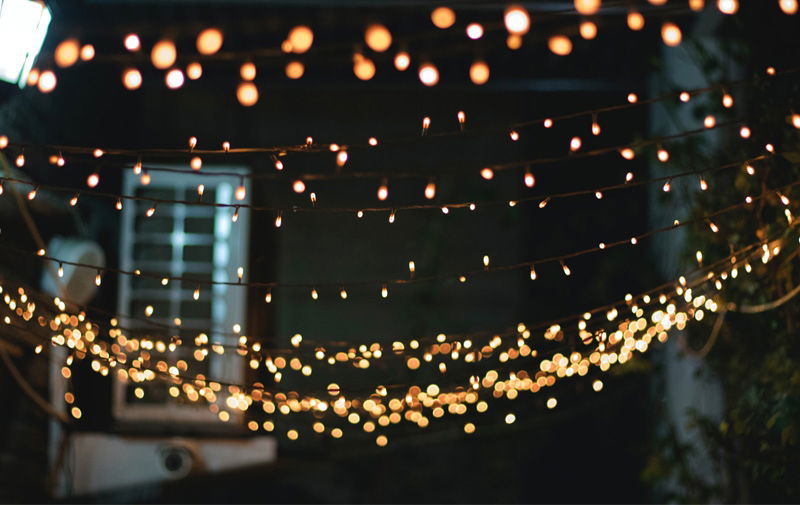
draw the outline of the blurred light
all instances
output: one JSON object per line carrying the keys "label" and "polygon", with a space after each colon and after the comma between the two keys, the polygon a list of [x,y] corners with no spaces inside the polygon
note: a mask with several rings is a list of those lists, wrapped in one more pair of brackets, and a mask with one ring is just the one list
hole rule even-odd
{"label": "blurred light", "polygon": [[512,5],[507,7],[504,13],[504,20],[505,26],[509,33],[519,35],[524,35],[530,30],[530,18],[525,8],[519,5]]}
{"label": "blurred light", "polygon": [[168,40],[162,40],[154,45],[151,52],[151,60],[154,66],[159,69],[165,69],[173,65],[177,56],[176,48],[173,42]]}
{"label": "blurred light", "polygon": [[90,44],[87,44],[81,47],[80,54],[80,59],[83,61],[89,61],[93,59],[95,55],[95,50],[94,46]]}
{"label": "blurred light", "polygon": [[738,0],[718,0],[717,4],[718,8],[722,13],[730,15],[734,14],[738,11],[739,5]]}
{"label": "blurred light", "polygon": [[410,57],[408,53],[403,51],[397,53],[394,59],[394,63],[395,67],[398,71],[405,71],[409,67],[410,63]]}
{"label": "blurred light", "polygon": [[293,79],[298,79],[302,77],[304,73],[305,68],[302,62],[298,61],[291,61],[287,63],[285,69],[285,73],[288,78]]}
{"label": "blurred light", "polygon": [[682,33],[679,27],[673,23],[667,22],[662,25],[661,31],[661,35],[663,40],[665,44],[671,47],[677,46],[681,43],[682,39]]}
{"label": "blurred light", "polygon": [[237,98],[240,103],[245,106],[252,106],[258,101],[259,97],[258,89],[253,83],[249,82],[243,82],[238,86],[237,91]]}
{"label": "blurred light", "polygon": [[483,61],[475,61],[471,65],[469,73],[471,81],[477,85],[481,85],[485,84],[488,80],[490,76],[490,70],[488,65]]}
{"label": "blurred light", "polygon": [[365,81],[373,78],[376,72],[375,64],[370,59],[366,58],[359,54],[354,56],[354,62],[353,71],[358,78]]}
{"label": "blurred light", "polygon": [[450,7],[438,7],[431,12],[431,20],[436,27],[442,29],[446,29],[452,26],[456,20],[455,12]]}
{"label": "blurred light", "polygon": [[123,84],[126,89],[133,90],[137,89],[141,86],[142,82],[142,75],[137,69],[133,68],[129,68],[124,71],[122,79],[123,80]]}
{"label": "blurred light", "polygon": [[365,41],[370,49],[377,52],[384,52],[391,46],[392,40],[392,36],[389,30],[385,26],[376,23],[369,26],[365,32]]}
{"label": "blurred light", "polygon": [[779,5],[781,9],[785,14],[790,15],[795,15],[798,11],[798,0],[779,0]]}
{"label": "blurred light", "polygon": [[635,11],[630,11],[627,16],[627,24],[629,28],[634,31],[638,31],[643,29],[645,24],[645,20],[644,16],[640,13]]}
{"label": "blurred light", "polygon": [[585,15],[592,15],[596,13],[600,8],[601,4],[601,0],[574,0],[574,6],[578,13]]}
{"label": "blurred light", "polygon": [[548,41],[548,47],[550,51],[557,55],[565,56],[571,53],[572,49],[572,44],[571,40],[567,37],[562,35],[558,35],[551,37]]}
{"label": "blurred light", "polygon": [[304,53],[310,49],[313,43],[314,36],[312,30],[306,26],[301,25],[292,29],[287,37],[287,41],[290,45],[290,51],[297,53]]}
{"label": "blurred light", "polygon": [[197,80],[202,76],[203,70],[202,65],[198,62],[192,62],[187,66],[186,71],[187,77],[192,80]]}
{"label": "blurred light", "polygon": [[166,73],[165,81],[167,86],[171,89],[177,89],[181,87],[184,83],[184,75],[181,69],[173,69]]}
{"label": "blurred light", "polygon": [[54,58],[57,65],[63,68],[69,67],[75,64],[79,60],[80,46],[77,39],[67,39],[58,44],[54,53]]}
{"label": "blurred light", "polygon": [[581,37],[587,40],[593,40],[597,35],[597,26],[594,22],[588,21],[583,21],[580,25],[579,29]]}
{"label": "blurred light", "polygon": [[245,81],[253,81],[256,76],[256,69],[255,65],[251,62],[245,62],[240,68],[240,74],[241,78]]}
{"label": "blurred light", "polygon": [[132,52],[137,51],[141,48],[141,43],[138,35],[134,34],[128,34],[124,39],[124,45],[127,50]]}
{"label": "blurred light", "polygon": [[42,2],[27,0],[5,0],[0,3],[0,79],[24,87],[27,81],[28,75],[40,50],[48,29],[52,16],[49,8]]}
{"label": "blurred light", "polygon": [[48,93],[54,90],[56,86],[57,82],[56,75],[51,71],[49,70],[44,72],[39,76],[38,83],[38,89],[43,93]]}
{"label": "blurred light", "polygon": [[467,26],[466,31],[467,36],[471,39],[474,40],[480,39],[484,35],[484,30],[482,26],[478,23],[472,23]]}
{"label": "blurred light", "polygon": [[196,42],[196,46],[199,53],[206,55],[210,55],[219,51],[223,43],[223,36],[219,29],[213,28],[209,28],[202,31],[198,36]]}
{"label": "blurred light", "polygon": [[425,63],[420,67],[419,72],[419,78],[422,83],[427,86],[433,86],[437,84],[439,80],[439,73],[437,68],[433,64],[429,63]]}

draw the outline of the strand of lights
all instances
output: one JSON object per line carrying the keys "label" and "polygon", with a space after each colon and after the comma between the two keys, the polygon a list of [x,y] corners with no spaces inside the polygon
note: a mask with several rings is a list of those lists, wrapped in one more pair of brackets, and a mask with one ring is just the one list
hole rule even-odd
{"label": "strand of lights", "polygon": [[[339,144],[331,143],[316,143],[309,137],[305,143],[292,145],[233,147],[226,140],[220,149],[196,149],[197,139],[191,136],[188,148],[149,148],[139,149],[65,145],[12,142],[5,136],[0,136],[0,150],[9,146],[21,150],[25,149],[46,152],[58,153],[59,166],[64,166],[63,153],[76,154],[95,155],[98,150],[107,156],[125,156],[138,159],[144,157],[181,157],[189,155],[193,158],[199,156],[264,153],[269,154],[337,152],[343,149],[373,149],[380,145],[385,146],[417,142],[421,140],[420,136],[402,137],[375,142]],[[688,102],[694,97],[720,90],[728,90],[733,87],[743,85],[751,85],[763,78],[762,74],[753,77],[718,83],[705,87],[671,92],[652,98],[631,100],[629,94],[629,98],[625,103],[569,113],[522,121],[503,126],[480,128],[458,129],[429,133],[430,119],[423,131],[423,136],[438,137],[446,137],[464,134],[479,134],[497,132],[510,135],[512,140],[517,141],[520,137],[519,129],[540,125],[550,129],[557,122],[589,116],[596,120],[598,115],[676,99],[683,103]],[[771,78],[796,74],[800,68],[793,68],[767,74]],[[282,163],[276,158],[274,162],[282,168]]]}

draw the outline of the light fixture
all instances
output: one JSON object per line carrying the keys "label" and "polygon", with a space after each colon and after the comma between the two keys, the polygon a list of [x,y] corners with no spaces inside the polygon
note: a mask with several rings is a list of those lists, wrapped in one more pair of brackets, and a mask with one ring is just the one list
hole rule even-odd
{"label": "light fixture", "polygon": [[26,85],[28,75],[40,50],[52,18],[50,10],[42,1],[28,0],[3,0],[0,4],[0,80],[15,83],[21,88]]}

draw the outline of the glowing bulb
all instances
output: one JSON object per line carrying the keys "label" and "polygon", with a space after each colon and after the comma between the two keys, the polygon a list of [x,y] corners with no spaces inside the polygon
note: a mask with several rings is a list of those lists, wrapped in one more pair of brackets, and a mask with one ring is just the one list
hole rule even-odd
{"label": "glowing bulb", "polygon": [[195,171],[199,171],[202,167],[202,159],[199,157],[193,157],[190,161],[190,165],[191,169]]}
{"label": "glowing bulb", "polygon": [[530,30],[530,18],[526,9],[520,5],[511,5],[506,8],[504,14],[504,23],[506,28],[509,33],[517,35],[524,35]]}
{"label": "glowing bulb", "polygon": [[408,268],[410,273],[413,274],[415,271],[415,262],[412,260],[408,262]]}
{"label": "glowing bulb", "polygon": [[405,71],[410,65],[410,54],[404,51],[396,53],[394,60],[394,64],[395,68],[399,71]]}
{"label": "glowing bulb", "polygon": [[377,191],[377,196],[379,200],[383,201],[387,199],[388,195],[388,187],[385,183],[380,186],[379,187]]}
{"label": "glowing bulb", "polygon": [[722,98],[722,103],[725,108],[730,108],[733,106],[734,102],[733,98],[730,94],[726,93],[725,93]]}
{"label": "glowing bulb", "polygon": [[193,293],[193,299],[196,300],[194,301],[199,300],[200,295],[200,291],[199,286],[197,289],[196,287]]}
{"label": "glowing bulb", "polygon": [[203,70],[201,64],[197,62],[192,62],[187,66],[186,71],[187,77],[192,80],[197,80],[202,76]]}
{"label": "glowing bulb", "polygon": [[625,179],[626,183],[632,181],[634,177],[634,174],[631,172],[627,172],[626,175]]}
{"label": "glowing bulb", "polygon": [[713,128],[716,124],[716,119],[713,115],[709,115],[704,118],[704,124],[705,128]]}
{"label": "glowing bulb", "polygon": [[553,120],[549,118],[548,118],[544,120],[543,125],[544,127],[549,129],[550,128],[553,126]]}
{"label": "glowing bulb", "polygon": [[0,135],[0,149],[5,149],[8,145],[9,141],[8,137],[4,135]]}
{"label": "glowing bulb", "polygon": [[739,5],[738,0],[718,0],[717,4],[718,8],[722,13],[730,15],[734,14],[738,11]]}
{"label": "glowing bulb", "polygon": [[378,140],[374,137],[370,137],[368,140],[368,144],[373,147],[378,145]]}
{"label": "glowing bulb", "polygon": [[484,255],[483,258],[483,264],[485,268],[488,268],[490,263],[490,259],[488,255]]}
{"label": "glowing bulb", "polygon": [[596,136],[600,134],[601,132],[601,128],[599,124],[595,120],[592,124],[591,128],[592,134]]}
{"label": "glowing bulb", "polygon": [[638,96],[634,93],[629,93],[627,96],[627,101],[632,104],[636,103],[638,100]]}
{"label": "glowing bulb", "polygon": [[290,45],[290,51],[297,53],[303,53],[309,50],[313,43],[314,36],[312,31],[309,27],[301,25],[293,28],[288,35],[287,41]]}
{"label": "glowing bulb", "polygon": [[800,114],[793,114],[791,119],[792,123],[792,124],[795,128],[800,129]]}
{"label": "glowing bulb", "polygon": [[562,261],[561,264],[563,272],[564,272],[565,276],[569,276],[571,275],[571,271],[569,267]]}
{"label": "glowing bulb", "polygon": [[223,41],[223,35],[220,30],[213,28],[207,28],[198,34],[196,42],[197,51],[201,54],[208,55],[215,54],[222,47]]}
{"label": "glowing bulb", "polygon": [[90,174],[87,178],[87,186],[91,188],[94,188],[99,184],[100,178],[99,174],[95,172],[95,173]]}
{"label": "glowing bulb", "polygon": [[682,33],[679,27],[675,24],[671,22],[665,22],[662,26],[661,31],[661,35],[664,42],[667,46],[673,47],[677,46],[681,43],[682,39]]}
{"label": "glowing bulb", "polygon": [[696,11],[700,11],[704,8],[705,0],[689,0],[689,6],[691,10]]}
{"label": "glowing bulb", "polygon": [[593,390],[596,392],[600,392],[603,388],[604,384],[601,380],[597,379],[598,380],[593,381],[592,386]]}
{"label": "glowing bulb", "polygon": [[268,290],[265,295],[265,302],[267,303],[271,303],[272,299],[272,295],[271,290]]}
{"label": "glowing bulb", "polygon": [[95,278],[95,284],[98,286],[100,286],[102,281],[101,275],[99,271],[98,271]]}
{"label": "glowing bulb", "polygon": [[795,15],[798,11],[798,0],[779,0],[779,5],[781,9],[785,14],[790,15]]}
{"label": "glowing bulb", "polygon": [[58,44],[54,53],[54,60],[58,66],[64,68],[72,66],[78,61],[80,49],[79,42],[75,39],[67,39]]}
{"label": "glowing bulb", "polygon": [[146,170],[141,176],[140,181],[142,185],[149,185],[151,181],[151,175]]}
{"label": "glowing bulb", "polygon": [[345,165],[348,159],[348,154],[346,150],[341,150],[337,153],[336,158],[336,162],[337,166],[341,167]]}
{"label": "glowing bulb", "polygon": [[123,84],[126,89],[133,90],[137,89],[141,86],[142,82],[142,75],[137,69],[133,68],[129,68],[124,71],[122,76]]}
{"label": "glowing bulb", "polygon": [[241,105],[249,107],[255,105],[259,98],[258,88],[251,82],[244,82],[239,84],[237,91],[237,98]]}
{"label": "glowing bulb", "polygon": [[76,193],[70,200],[69,202],[70,206],[74,206],[73,207],[77,205],[79,197],[80,196]]}
{"label": "glowing bulb", "polygon": [[298,179],[298,180],[294,181],[292,187],[294,191],[294,192],[299,194],[304,192],[306,190],[306,186],[304,182],[303,181]]}
{"label": "glowing bulb", "polygon": [[552,397],[547,400],[546,405],[548,409],[554,409],[557,405],[557,399]]}
{"label": "glowing bulb", "polygon": [[442,29],[446,29],[452,26],[456,20],[455,12],[450,7],[436,7],[431,14],[431,20],[436,27]]}
{"label": "glowing bulb", "polygon": [[570,141],[570,150],[574,152],[580,149],[582,142],[580,138],[581,137],[574,136]]}
{"label": "glowing bulb", "polygon": [[598,30],[597,25],[593,22],[589,21],[585,21],[580,24],[579,28],[580,36],[586,40],[591,40],[596,38]]}
{"label": "glowing bulb", "polygon": [[518,141],[520,137],[519,133],[517,131],[513,130],[510,133],[509,131],[509,136],[512,141]]}
{"label": "glowing bulb", "polygon": [[436,193],[436,187],[435,183],[431,181],[426,186],[424,190],[424,195],[426,199],[430,200],[434,198]]}
{"label": "glowing bulb", "polygon": [[166,74],[165,79],[166,85],[171,89],[177,89],[181,87],[184,83],[184,75],[181,69],[172,69]]}
{"label": "glowing bulb", "polygon": [[279,213],[274,222],[274,224],[276,228],[280,228],[282,224],[282,215]]}
{"label": "glowing bulb", "polygon": [[146,212],[146,217],[151,217],[153,216],[155,211],[155,206],[148,208]]}
{"label": "glowing bulb", "polygon": [[713,231],[711,232],[718,233],[719,231],[719,230],[718,226],[714,223],[709,221],[709,228]]}
{"label": "glowing bulb", "polygon": [[437,84],[439,80],[439,73],[437,68],[433,64],[429,63],[425,63],[420,67],[418,75],[421,82],[426,86],[433,86]]}
{"label": "glowing bulb", "polygon": [[235,196],[236,200],[241,201],[245,199],[246,195],[246,189],[244,185],[239,185],[236,190],[235,192]]}
{"label": "glowing bulb", "polygon": [[118,198],[115,205],[116,210],[121,211],[123,207],[123,205],[122,200]]}
{"label": "glowing bulb", "polygon": [[668,151],[663,148],[659,148],[657,152],[657,157],[660,162],[664,163],[668,161],[669,159],[669,155]]}
{"label": "glowing bulb", "polygon": [[708,185],[705,179],[701,177],[699,182],[700,188],[702,191],[706,191],[708,189]]}
{"label": "glowing bulb", "polygon": [[564,56],[569,55],[572,51],[572,44],[571,40],[567,37],[563,35],[556,35],[548,39],[548,46],[549,50],[555,54],[560,56]]}
{"label": "glowing bulb", "polygon": [[176,48],[173,42],[169,40],[161,40],[154,45],[151,52],[151,61],[156,68],[163,70],[173,65],[176,60],[177,54]]}
{"label": "glowing bulb", "polygon": [[85,45],[81,47],[80,55],[81,61],[89,61],[93,59],[95,55],[95,49],[93,45],[89,44],[85,44]]}
{"label": "glowing bulb", "polygon": [[485,179],[486,180],[491,180],[494,176],[494,171],[490,168],[487,167],[482,169],[480,173],[481,177]]}
{"label": "glowing bulb", "polygon": [[381,297],[385,299],[386,298],[388,297],[388,287],[385,285],[383,285],[381,291]]}
{"label": "glowing bulb", "polygon": [[670,192],[671,188],[671,183],[669,179],[662,187],[662,190],[665,192]]}
{"label": "glowing bulb", "polygon": [[583,15],[592,15],[596,13],[600,8],[601,4],[601,0],[574,0],[574,6],[577,12]]}
{"label": "glowing bulb", "polygon": [[464,111],[458,111],[457,115],[457,119],[462,130],[465,123],[466,116]]}
{"label": "glowing bulb", "polygon": [[425,117],[423,118],[422,123],[422,135],[425,135],[430,127],[431,121],[430,117]]}
{"label": "glowing bulb", "polygon": [[524,183],[526,187],[530,188],[534,186],[535,184],[535,178],[533,174],[529,171],[526,171],[524,175]]}
{"label": "glowing bulb", "polygon": [[680,101],[685,103],[689,101],[691,97],[689,93],[684,91],[685,92],[681,92],[679,96]]}
{"label": "glowing bulb", "polygon": [[474,61],[470,67],[469,75],[472,82],[477,85],[481,85],[485,84],[488,80],[490,76],[490,70],[488,65],[483,61]]}
{"label": "glowing bulb", "polygon": [[484,29],[482,25],[478,23],[470,23],[466,28],[466,33],[468,37],[473,40],[477,40],[481,38],[484,33]]}
{"label": "glowing bulb", "polygon": [[141,47],[141,43],[138,35],[132,33],[126,36],[123,41],[124,47],[129,51],[133,52],[138,51]]}
{"label": "glowing bulb", "polygon": [[536,280],[537,278],[537,273],[533,265],[530,268],[530,279],[532,280]]}
{"label": "glowing bulb", "polygon": [[25,158],[24,154],[19,154],[21,155],[18,155],[15,161],[15,165],[20,168],[24,166],[25,162]]}
{"label": "glowing bulb", "polygon": [[240,68],[240,74],[241,78],[245,81],[252,81],[255,79],[257,70],[255,65],[251,62],[245,62]]}
{"label": "glowing bulb", "polygon": [[627,16],[627,24],[630,30],[635,31],[639,31],[643,29],[645,25],[645,20],[644,16],[640,13],[635,11],[630,11]]}
{"label": "glowing bulb", "polygon": [[300,79],[304,74],[305,68],[303,63],[299,61],[291,61],[286,64],[285,70],[285,74],[288,78],[293,79]]}
{"label": "glowing bulb", "polygon": [[755,174],[755,169],[752,165],[748,164],[745,167],[746,172],[751,176]]}
{"label": "glowing bulb", "polygon": [[372,24],[365,30],[365,41],[368,47],[374,51],[379,52],[384,52],[391,46],[392,40],[392,36],[389,30],[384,26],[380,24]]}
{"label": "glowing bulb", "polygon": [[364,81],[372,79],[377,71],[373,61],[358,54],[354,60],[353,72],[359,79]]}
{"label": "glowing bulb", "polygon": [[37,86],[40,92],[46,93],[52,92],[55,88],[57,83],[57,79],[54,72],[48,70],[41,73],[38,80]]}
{"label": "glowing bulb", "polygon": [[631,160],[635,157],[635,153],[633,149],[629,148],[625,148],[620,151],[621,156],[625,159],[627,160]]}

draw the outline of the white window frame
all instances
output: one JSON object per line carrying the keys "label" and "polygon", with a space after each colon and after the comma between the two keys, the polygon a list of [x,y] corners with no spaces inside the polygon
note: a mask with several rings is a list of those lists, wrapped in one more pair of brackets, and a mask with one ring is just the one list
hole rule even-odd
{"label": "white window frame", "polygon": [[[127,271],[135,270],[164,272],[174,276],[183,276],[182,246],[191,244],[191,234],[184,233],[182,226],[186,217],[190,217],[195,206],[176,204],[163,205],[164,211],[171,211],[174,217],[173,230],[166,238],[173,247],[171,262],[140,262],[134,265],[133,254],[135,217],[148,209],[150,203],[125,200],[120,223],[120,269]],[[245,282],[249,256],[250,214],[248,207],[238,208],[237,223],[231,220],[236,207],[217,207],[215,211],[212,277],[213,281],[234,281],[238,278],[237,267],[245,267]],[[201,173],[152,172],[151,188],[184,188],[196,191],[198,184],[215,189],[215,202],[249,204],[251,189],[248,168],[242,167],[204,165]],[[114,380],[112,408],[115,419],[125,421],[204,423],[219,422],[218,417],[203,404],[185,405],[170,401],[159,405],[126,402],[126,389],[132,384],[128,381]],[[231,333],[234,324],[241,324],[242,334],[246,334],[247,290],[241,286],[201,285],[201,297],[212,289],[212,325],[207,332],[210,343],[233,343],[236,337],[221,337]],[[238,354],[229,349],[222,356],[209,351],[209,379],[239,384],[244,380],[245,362]],[[124,328],[136,327],[135,321],[123,316],[142,317],[138,314],[130,314],[133,297],[132,276],[119,274],[117,305],[120,323]],[[174,282],[162,289],[171,289],[169,301],[172,313],[160,318],[156,314],[150,319],[173,326],[172,319],[178,311],[182,300],[192,300],[193,287]],[[123,178],[123,195],[134,195],[136,187],[140,185],[139,176],[127,170]],[[234,200],[234,192],[241,183],[246,187],[246,198],[241,201]],[[231,412],[231,420],[241,422],[243,416],[235,410]],[[237,175],[204,175],[214,172],[223,172]],[[192,321],[183,320],[183,326],[191,327]],[[175,229],[176,223],[181,225],[180,231]],[[220,397],[220,407],[225,408]]]}

